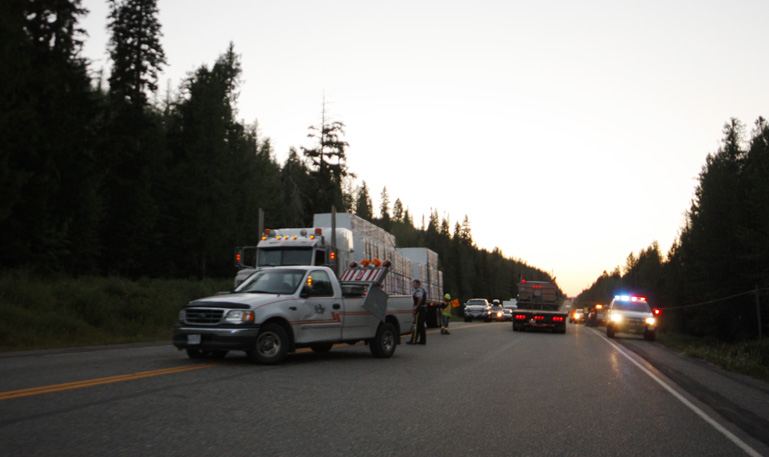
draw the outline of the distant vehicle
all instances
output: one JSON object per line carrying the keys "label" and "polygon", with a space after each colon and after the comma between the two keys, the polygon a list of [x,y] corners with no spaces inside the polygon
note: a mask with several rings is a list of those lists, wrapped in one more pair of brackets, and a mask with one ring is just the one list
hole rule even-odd
{"label": "distant vehicle", "polygon": [[560,311],[557,299],[557,288],[554,283],[542,281],[529,281],[522,279],[518,286],[519,293],[517,307],[513,314],[513,331],[523,331],[527,328],[550,328],[553,332],[562,334],[566,332],[566,321],[568,317],[568,313]]}
{"label": "distant vehicle", "polygon": [[607,307],[601,304],[597,304],[592,307],[589,310],[587,317],[586,325],[592,327],[605,326],[607,321],[606,316]]}
{"label": "distant vehicle", "polygon": [[654,341],[656,337],[656,332],[657,322],[654,311],[648,303],[646,298],[641,296],[625,295],[616,295],[608,307],[607,317],[606,331],[608,338],[614,338],[616,333],[627,333],[642,334],[645,340],[650,341]]}
{"label": "distant vehicle", "polygon": [[584,323],[586,319],[586,315],[585,311],[581,308],[573,309],[570,313],[569,322],[572,323]]}
{"label": "distant vehicle", "polygon": [[505,315],[503,307],[499,299],[494,299],[491,304],[490,320],[501,321],[505,321]]}
{"label": "distant vehicle", "polygon": [[502,302],[502,304],[505,309],[509,309],[513,310],[517,309],[517,299],[512,299],[510,300],[506,300]]}
{"label": "distant vehicle", "polygon": [[489,321],[490,319],[491,307],[487,299],[475,298],[467,301],[464,310],[464,316],[465,322],[470,322],[475,319]]}
{"label": "distant vehicle", "polygon": [[513,310],[509,308],[503,308],[504,317],[504,321],[512,321],[513,319]]}

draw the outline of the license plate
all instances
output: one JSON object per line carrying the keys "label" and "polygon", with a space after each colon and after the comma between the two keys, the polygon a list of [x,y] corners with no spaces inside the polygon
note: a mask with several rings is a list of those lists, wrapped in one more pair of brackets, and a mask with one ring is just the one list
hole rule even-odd
{"label": "license plate", "polygon": [[191,335],[187,335],[187,343],[190,345],[199,345],[201,342],[201,335],[197,334],[189,334]]}

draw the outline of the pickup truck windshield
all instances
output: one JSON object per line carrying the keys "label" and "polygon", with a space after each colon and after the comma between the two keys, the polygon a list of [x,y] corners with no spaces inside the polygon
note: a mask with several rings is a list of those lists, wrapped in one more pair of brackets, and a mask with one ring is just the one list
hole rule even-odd
{"label": "pickup truck windshield", "polygon": [[258,254],[258,267],[280,266],[303,265],[312,265],[312,248],[278,248],[276,249],[259,249]]}
{"label": "pickup truck windshield", "polygon": [[651,313],[651,310],[647,302],[616,302],[613,306],[614,309],[638,312],[642,312]]}
{"label": "pickup truck windshield", "polygon": [[293,294],[297,289],[305,276],[305,271],[289,269],[271,269],[258,271],[247,279],[243,284],[236,289],[236,292],[244,293],[287,294]]}

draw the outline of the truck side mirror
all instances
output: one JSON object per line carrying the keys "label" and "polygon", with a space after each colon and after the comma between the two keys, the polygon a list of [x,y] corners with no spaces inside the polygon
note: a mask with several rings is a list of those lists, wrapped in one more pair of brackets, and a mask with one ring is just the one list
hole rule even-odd
{"label": "truck side mirror", "polygon": [[307,298],[311,295],[311,287],[306,285],[303,285],[301,290],[300,293],[300,298],[306,299]]}

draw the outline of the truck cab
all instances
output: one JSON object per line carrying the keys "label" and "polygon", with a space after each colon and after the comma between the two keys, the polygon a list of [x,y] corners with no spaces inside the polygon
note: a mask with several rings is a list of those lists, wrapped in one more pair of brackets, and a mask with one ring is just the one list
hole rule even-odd
{"label": "truck cab", "polygon": [[[333,232],[331,228],[308,228],[266,229],[263,234],[257,246],[246,246],[236,248],[236,267],[240,268],[235,279],[235,287],[239,286],[243,281],[260,268],[280,266],[312,265],[317,266],[327,266],[336,271],[339,265],[347,265],[352,259],[353,245],[352,234],[349,230],[337,227],[335,239],[331,239]],[[252,261],[250,265],[244,260],[249,253]]]}

